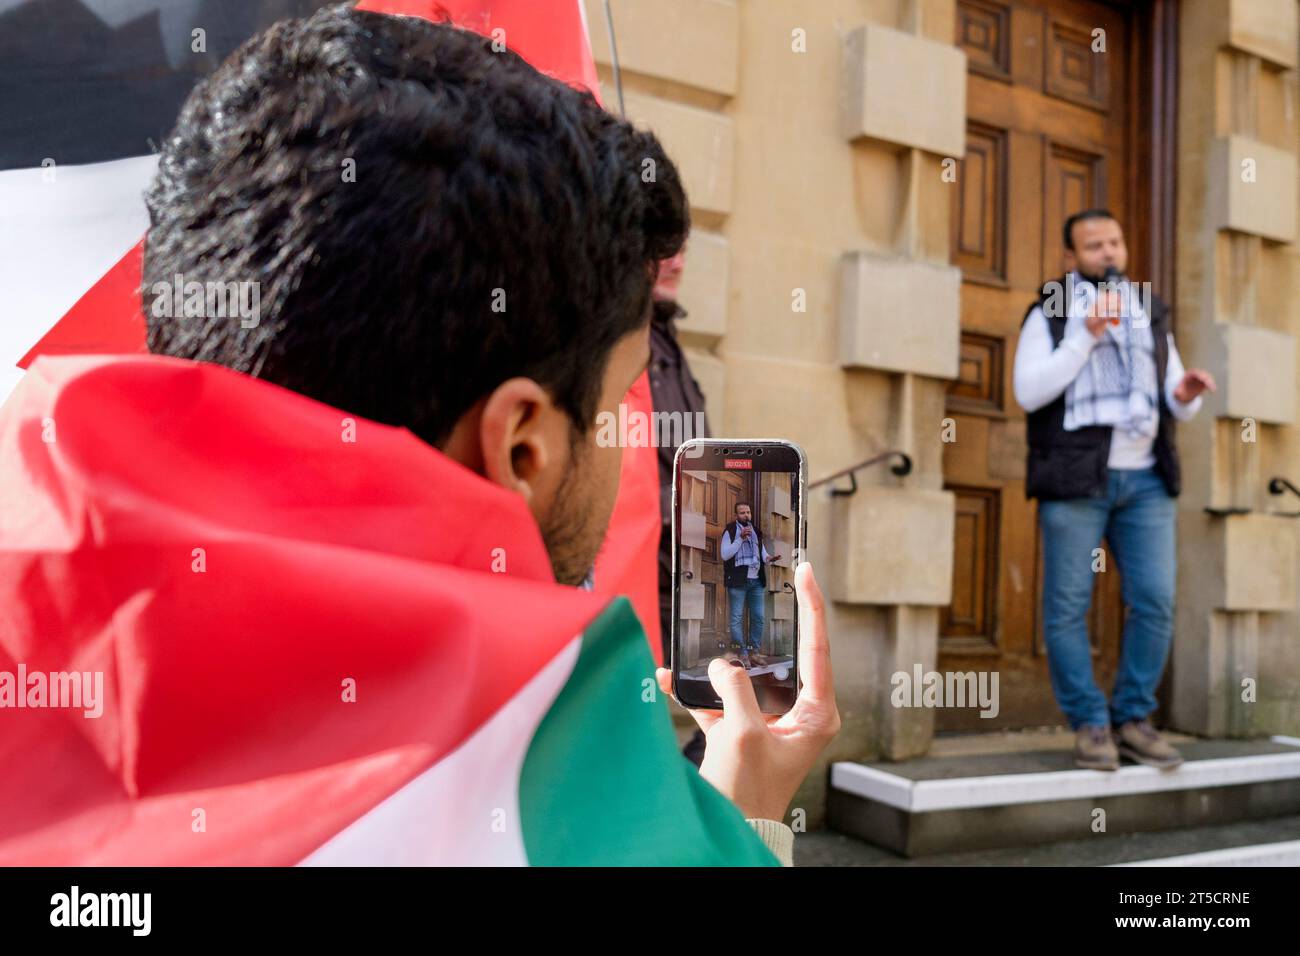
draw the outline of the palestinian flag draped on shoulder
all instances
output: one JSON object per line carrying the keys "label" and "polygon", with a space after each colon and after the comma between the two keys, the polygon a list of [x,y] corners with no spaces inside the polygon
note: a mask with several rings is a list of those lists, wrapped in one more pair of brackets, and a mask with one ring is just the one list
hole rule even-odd
{"label": "palestinian flag draped on shoulder", "polygon": [[39,358],[0,412],[0,849],[0,864],[594,864],[776,864],[740,813],[680,755],[647,642],[628,603],[554,584],[541,536],[522,499],[451,461],[404,430],[380,425],[220,367],[163,357]]}

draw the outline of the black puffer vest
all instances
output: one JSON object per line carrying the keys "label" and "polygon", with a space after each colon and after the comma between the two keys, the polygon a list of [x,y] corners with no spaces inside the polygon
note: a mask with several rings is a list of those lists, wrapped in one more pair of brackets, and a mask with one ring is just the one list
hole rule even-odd
{"label": "black puffer vest", "polygon": [[[1028,459],[1025,491],[1027,497],[1048,500],[1104,496],[1108,483],[1108,461],[1112,431],[1110,426],[1089,426],[1071,432],[1064,430],[1065,392],[1055,400],[1027,416]],[[1164,385],[1168,362],[1169,309],[1161,299],[1152,295],[1151,321],[1159,398],[1159,425],[1154,443],[1155,469],[1171,496],[1178,496],[1181,487],[1180,465],[1175,442],[1175,420],[1167,407]],[[1050,310],[1044,308],[1054,348],[1059,347],[1065,333],[1066,315],[1049,315]],[[1036,307],[1042,307],[1051,293],[1050,283],[1026,312],[1021,327]],[[1062,289],[1068,288],[1066,277],[1056,280]],[[1057,300],[1064,301],[1058,291]]]}

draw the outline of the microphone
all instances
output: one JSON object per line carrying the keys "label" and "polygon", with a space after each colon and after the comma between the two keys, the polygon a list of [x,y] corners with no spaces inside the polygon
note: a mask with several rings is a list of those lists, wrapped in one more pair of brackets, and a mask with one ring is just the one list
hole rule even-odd
{"label": "microphone", "polygon": [[[1118,282],[1122,277],[1120,271],[1112,264],[1106,266],[1101,282],[1109,284]],[[1111,326],[1119,326],[1121,319],[1119,316],[1109,316],[1108,321]]]}

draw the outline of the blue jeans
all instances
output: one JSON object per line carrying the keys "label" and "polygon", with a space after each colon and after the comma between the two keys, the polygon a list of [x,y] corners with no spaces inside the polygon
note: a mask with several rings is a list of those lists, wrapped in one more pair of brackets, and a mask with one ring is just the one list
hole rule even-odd
{"label": "blue jeans", "polygon": [[[1074,730],[1083,725],[1118,725],[1147,717],[1156,707],[1155,692],[1166,664],[1172,639],[1176,564],[1175,543],[1175,504],[1154,469],[1110,470],[1105,496],[1041,502],[1038,511],[1043,543],[1043,618],[1051,684],[1057,701]],[[1093,550],[1099,547],[1104,534],[1116,566],[1121,576],[1121,594],[1127,611],[1120,658],[1110,705],[1094,680],[1086,618],[1094,585]]]}
{"label": "blue jeans", "polygon": [[[765,620],[765,587],[758,579],[748,580],[745,587],[737,588],[728,587],[729,616],[730,634],[732,642],[742,646],[746,651],[760,651]],[[747,605],[750,620],[748,645],[744,640],[742,634],[742,614]]]}

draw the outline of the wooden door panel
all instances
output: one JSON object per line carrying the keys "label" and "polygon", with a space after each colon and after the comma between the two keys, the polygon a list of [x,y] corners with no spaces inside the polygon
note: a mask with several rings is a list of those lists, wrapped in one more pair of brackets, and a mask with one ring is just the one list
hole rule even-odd
{"label": "wooden door panel", "polygon": [[968,67],[971,72],[1005,81],[1011,78],[1010,68],[1012,36],[1011,11],[1008,4],[989,0],[969,0],[957,6],[957,25],[955,33],[957,43],[968,55]]}
{"label": "wooden door panel", "polygon": [[1046,30],[1047,50],[1045,62],[1045,93],[1093,109],[1105,111],[1108,105],[1109,74],[1107,57],[1093,55],[1091,30],[1053,17]]}
{"label": "wooden door panel", "polygon": [[1076,148],[1048,140],[1045,173],[1047,185],[1047,214],[1059,216],[1069,209],[1077,210],[1100,204],[1105,194],[1105,156]]}
{"label": "wooden door panel", "polygon": [[959,168],[958,185],[959,196],[953,206],[954,264],[961,267],[966,281],[1006,285],[1006,194],[1008,133],[1005,129],[973,122],[968,126],[966,137],[967,150]]}
{"label": "wooden door panel", "polygon": [[963,488],[949,485],[955,496],[954,572],[952,604],[944,610],[941,631],[944,636],[942,650],[949,653],[997,650],[997,629],[995,625],[998,522],[1000,495],[996,489]]}
{"label": "wooden door panel", "polygon": [[1070,211],[1107,206],[1107,173],[1104,153],[1091,151],[1049,140],[1044,143],[1044,188],[1043,248],[1056,250],[1055,256],[1044,255],[1044,269],[1040,282],[1062,275],[1064,266],[1062,244],[1061,224]]}
{"label": "wooden door panel", "polygon": [[[1060,3],[1046,5],[1043,90],[1046,94],[1106,115],[1123,114],[1124,83],[1115,83],[1126,72],[1127,40],[1123,16],[1119,12],[1097,4]],[[1094,46],[1104,45],[1104,53],[1094,51]]]}
{"label": "wooden door panel", "polygon": [[1004,373],[1006,341],[1003,337],[987,335],[972,331],[962,331],[957,380],[950,386],[948,407],[985,415],[1001,415],[1005,413],[1004,403],[1005,385]]}

